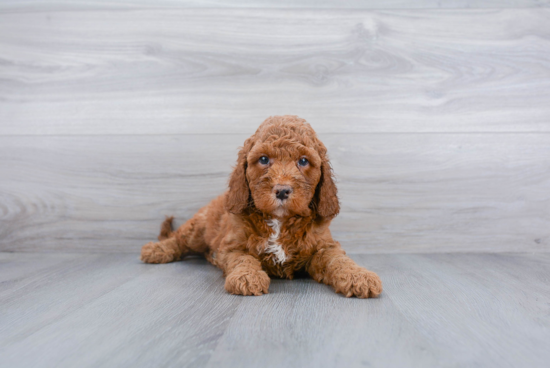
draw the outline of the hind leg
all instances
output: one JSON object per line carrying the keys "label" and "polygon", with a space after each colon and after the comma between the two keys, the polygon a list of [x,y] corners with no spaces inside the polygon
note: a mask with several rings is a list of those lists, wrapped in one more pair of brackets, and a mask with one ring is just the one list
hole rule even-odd
{"label": "hind leg", "polygon": [[175,232],[170,232],[172,218],[168,218],[162,225],[159,238],[160,242],[150,242],[143,246],[141,252],[141,260],[146,263],[167,263],[180,260],[190,253],[196,254],[207,253],[208,247],[204,240],[204,225],[203,221],[204,216],[201,216],[202,210],[183,225]]}
{"label": "hind leg", "polygon": [[141,254],[141,260],[146,263],[167,263],[179,260],[184,256],[184,251],[178,246],[176,238],[170,238],[157,242],[152,242],[148,243],[142,247]]}

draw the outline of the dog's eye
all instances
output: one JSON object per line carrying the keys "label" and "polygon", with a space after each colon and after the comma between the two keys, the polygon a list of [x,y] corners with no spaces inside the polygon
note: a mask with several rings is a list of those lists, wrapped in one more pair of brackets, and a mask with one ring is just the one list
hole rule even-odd
{"label": "dog's eye", "polygon": [[269,164],[269,158],[266,156],[262,156],[261,158],[260,156],[259,162],[260,164],[265,165]]}
{"label": "dog's eye", "polygon": [[298,164],[301,166],[307,166],[309,162],[306,158],[301,158],[300,160],[299,158]]}

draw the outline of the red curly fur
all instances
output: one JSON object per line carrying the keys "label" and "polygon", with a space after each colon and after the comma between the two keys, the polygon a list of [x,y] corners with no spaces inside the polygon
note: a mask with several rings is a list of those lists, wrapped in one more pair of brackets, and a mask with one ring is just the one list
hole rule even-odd
{"label": "red curly fur", "polygon": [[[165,263],[179,260],[190,254],[202,254],[213,264],[222,269],[225,277],[225,289],[232,294],[247,295],[261,295],[268,292],[270,276],[292,279],[296,272],[306,271],[317,281],[330,285],[338,292],[348,297],[355,296],[360,298],[377,297],[382,291],[382,283],[377,275],[359,266],[345,254],[339,243],[332,238],[329,228],[330,222],[339,212],[339,203],[326,148],[306,121],[295,116],[274,116],[264,121],[253,136],[246,140],[238,155],[237,164],[229,180],[229,190],[198,211],[191,219],[174,232],[172,228],[172,217],[168,217],[162,224],[158,242],[151,242],[143,246],[140,258],[147,263]],[[286,199],[277,198],[277,189],[283,186],[291,191]]]}

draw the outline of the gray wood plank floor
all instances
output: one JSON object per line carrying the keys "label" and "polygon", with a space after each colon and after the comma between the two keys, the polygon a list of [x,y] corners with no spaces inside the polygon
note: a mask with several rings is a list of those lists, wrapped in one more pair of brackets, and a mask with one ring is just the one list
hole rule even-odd
{"label": "gray wood plank floor", "polygon": [[260,297],[239,297],[224,293],[222,273],[202,259],[191,259],[167,265],[148,265],[140,263],[136,254],[78,254],[0,253],[0,367],[216,367],[220,366],[239,367],[474,367],[547,367],[550,356],[548,341],[550,337],[550,254],[439,254],[351,255],[358,263],[379,273],[386,289],[380,298],[369,300],[347,299],[336,294],[328,287],[307,279],[271,281],[270,294]]}

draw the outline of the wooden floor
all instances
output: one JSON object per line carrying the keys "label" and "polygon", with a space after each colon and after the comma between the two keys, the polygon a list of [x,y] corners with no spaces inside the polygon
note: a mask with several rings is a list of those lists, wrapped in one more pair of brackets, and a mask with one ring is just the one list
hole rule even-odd
{"label": "wooden floor", "polygon": [[0,367],[7,367],[290,367],[469,367],[548,367],[550,332],[550,254],[525,254],[351,255],[357,262],[379,273],[384,283],[385,292],[378,299],[364,300],[344,298],[310,279],[273,280],[268,295],[257,297],[232,296],[224,293],[222,273],[202,259],[189,259],[182,262],[163,265],[143,265],[134,254],[66,254],[0,253]]}

